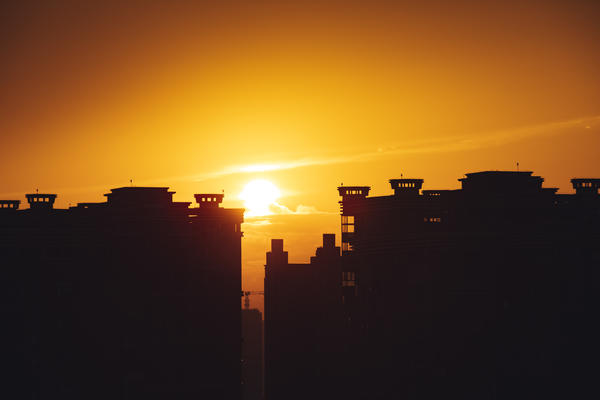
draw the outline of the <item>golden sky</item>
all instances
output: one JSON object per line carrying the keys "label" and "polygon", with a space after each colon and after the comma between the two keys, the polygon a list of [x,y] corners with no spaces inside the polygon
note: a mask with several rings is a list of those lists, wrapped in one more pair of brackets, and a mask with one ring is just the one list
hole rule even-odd
{"label": "golden sky", "polygon": [[180,201],[192,201],[192,193],[226,191],[226,206],[242,206],[237,196],[249,180],[263,178],[272,181],[283,193],[278,202],[292,212],[244,224],[244,286],[250,290],[261,289],[265,247],[271,237],[284,237],[292,261],[307,262],[323,232],[340,232],[336,188],[339,183],[372,185],[374,195],[391,193],[386,179],[400,176],[425,178],[425,188],[456,188],[463,173],[491,169],[515,169],[515,163],[546,178],[546,183],[568,193],[570,177],[600,176],[600,3],[596,1],[308,1],[91,1],[2,2],[0,20],[0,165],[0,198],[19,198],[35,189],[59,194],[58,206],[84,201],[98,201],[111,188],[130,184],[171,186]]}

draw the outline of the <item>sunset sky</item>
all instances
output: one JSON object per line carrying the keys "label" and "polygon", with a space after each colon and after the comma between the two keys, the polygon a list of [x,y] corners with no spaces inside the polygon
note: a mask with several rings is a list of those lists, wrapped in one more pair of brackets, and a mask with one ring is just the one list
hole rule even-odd
{"label": "sunset sky", "polygon": [[596,1],[308,1],[71,1],[3,3],[0,9],[0,165],[0,198],[24,200],[24,193],[35,191],[57,193],[59,208],[85,201],[101,201],[108,189],[133,184],[171,186],[177,201],[192,201],[192,193],[225,191],[225,207],[243,207],[239,194],[252,179],[268,180],[281,192],[272,216],[247,218],[243,243],[244,289],[262,290],[264,255],[271,237],[285,238],[291,261],[306,263],[325,232],[339,233],[338,198],[336,188],[340,183],[372,185],[374,195],[390,194],[388,178],[407,177],[424,178],[426,189],[459,188],[458,178],[468,171],[491,170],[531,170],[547,179],[545,184],[569,193],[571,177],[600,177],[600,2]]}

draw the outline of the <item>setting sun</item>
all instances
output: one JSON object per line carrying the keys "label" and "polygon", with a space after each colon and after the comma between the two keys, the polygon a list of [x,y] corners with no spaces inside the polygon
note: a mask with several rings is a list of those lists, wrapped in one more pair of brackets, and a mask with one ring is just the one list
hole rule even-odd
{"label": "setting sun", "polygon": [[270,181],[262,179],[257,179],[248,182],[238,197],[244,201],[244,206],[246,209],[246,216],[250,217],[268,215],[272,214],[270,208],[282,194],[277,187]]}

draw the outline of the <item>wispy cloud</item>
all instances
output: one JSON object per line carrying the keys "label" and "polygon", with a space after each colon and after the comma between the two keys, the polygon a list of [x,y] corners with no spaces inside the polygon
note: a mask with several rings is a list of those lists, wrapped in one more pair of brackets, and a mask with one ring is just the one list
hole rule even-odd
{"label": "wispy cloud", "polygon": [[272,224],[270,220],[267,217],[264,216],[260,217],[246,217],[244,220],[244,224],[253,226],[258,227],[264,226]]}
{"label": "wispy cloud", "polygon": [[246,212],[246,223],[257,226],[270,224],[270,218],[274,216],[311,215],[329,215],[333,214],[338,215],[335,213],[318,210],[316,207],[299,204],[294,211],[285,205],[275,202],[268,206],[269,213],[264,215],[254,215],[251,213]]}
{"label": "wispy cloud", "polygon": [[259,227],[273,224],[273,219],[281,217],[294,216],[319,215],[340,215],[336,212],[322,211],[313,206],[309,206],[300,204],[294,210],[278,202],[273,202],[268,207],[268,214],[263,214],[257,215],[250,212],[246,211],[245,216],[245,224]]}
{"label": "wispy cloud", "polygon": [[264,164],[234,165],[221,170],[195,176],[195,180],[202,181],[229,175],[292,169],[313,166],[375,161],[380,158],[398,155],[419,154],[427,154],[444,152],[467,151],[500,146],[534,137],[560,134],[573,128],[588,129],[600,122],[600,115],[596,116],[575,119],[487,132],[483,133],[417,141],[409,141],[378,148],[371,151],[326,157],[310,157],[287,161]]}
{"label": "wispy cloud", "polygon": [[[475,150],[499,146],[535,137],[549,136],[570,133],[574,129],[588,130],[600,124],[600,115],[507,129],[453,137],[397,143],[375,149],[371,151],[324,157],[309,157],[288,161],[243,165],[233,165],[220,170],[200,174],[180,176],[174,176],[151,179],[135,182],[136,185],[149,185],[166,182],[187,181],[203,181],[220,178],[230,175],[282,170],[323,165],[369,162],[386,157],[413,154],[428,154],[446,152]],[[63,194],[96,191],[104,191],[109,184],[91,186],[54,188]],[[22,196],[22,192],[3,192],[0,196],[7,198]]]}
{"label": "wispy cloud", "polygon": [[269,206],[270,211],[276,215],[292,215],[325,214],[331,214],[330,212],[320,211],[315,208],[316,207],[303,205],[302,204],[298,205],[295,210],[293,210],[284,205],[275,202]]}

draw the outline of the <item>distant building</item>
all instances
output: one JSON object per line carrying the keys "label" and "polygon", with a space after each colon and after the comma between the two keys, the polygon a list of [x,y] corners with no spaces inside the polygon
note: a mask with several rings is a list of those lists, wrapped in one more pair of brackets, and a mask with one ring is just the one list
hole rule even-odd
{"label": "distant building", "polygon": [[335,234],[323,234],[323,246],[318,248],[315,256],[311,258],[310,264],[292,264],[288,262],[288,253],[283,250],[283,239],[272,239],[271,251],[267,253],[267,260],[265,270],[265,399],[270,400],[287,399],[334,398],[339,394],[339,382],[344,376],[340,368],[343,351],[343,343],[340,339],[342,318],[340,277],[341,275],[340,248],[335,246]]}
{"label": "distant building", "polygon": [[191,202],[174,202],[167,187],[125,187],[110,190],[104,203],[81,203],[68,209],[54,209],[55,194],[27,194],[30,209],[19,210],[19,201],[0,201],[0,263],[2,267],[1,300],[3,327],[1,331],[4,398],[53,399],[240,399],[241,315],[239,306],[241,286],[241,246],[243,210],[221,208],[222,194],[196,194],[197,207],[190,207]]}
{"label": "distant building", "polygon": [[390,179],[393,195],[369,197],[369,186],[341,186],[342,278],[345,330],[349,353],[348,376],[354,387],[354,398],[382,399],[399,398],[437,399],[442,398],[504,399],[525,398],[581,398],[597,392],[595,373],[599,355],[597,313],[600,294],[600,179],[572,179],[576,194],[557,194],[557,188],[542,188],[543,179],[528,172],[489,171],[466,174],[460,190],[422,190],[423,179]]}
{"label": "distant building", "polygon": [[262,313],[257,309],[242,309],[242,335],[243,339],[242,348],[242,380],[243,394],[242,398],[245,400],[260,400],[264,398],[263,393],[263,324]]}

